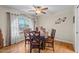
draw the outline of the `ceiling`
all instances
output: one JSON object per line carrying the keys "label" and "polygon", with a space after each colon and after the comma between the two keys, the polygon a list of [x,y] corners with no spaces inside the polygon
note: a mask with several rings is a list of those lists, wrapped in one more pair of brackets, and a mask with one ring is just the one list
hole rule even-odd
{"label": "ceiling", "polygon": [[[47,7],[48,7],[48,9],[47,13],[52,13],[50,12],[54,13],[60,11],[62,11],[68,9],[73,9],[74,6],[72,5],[42,5],[40,6]],[[29,12],[27,11],[33,9],[33,6],[31,5],[2,5],[2,7],[15,9],[25,12],[26,12],[33,15],[36,13],[33,12]]]}

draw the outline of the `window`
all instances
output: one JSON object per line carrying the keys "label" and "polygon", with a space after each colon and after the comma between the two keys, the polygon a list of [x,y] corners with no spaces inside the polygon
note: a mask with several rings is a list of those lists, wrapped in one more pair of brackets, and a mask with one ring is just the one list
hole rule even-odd
{"label": "window", "polygon": [[34,24],[32,20],[31,19],[26,17],[22,15],[18,15],[18,16],[14,14],[11,14],[11,44],[15,44],[14,43],[22,41],[24,38],[23,32],[22,34],[21,31],[22,33],[24,28],[29,28],[33,29],[34,28],[33,24]]}
{"label": "window", "polygon": [[24,16],[20,16],[18,17],[18,21],[19,25],[18,23],[19,27],[20,32],[21,31],[25,28],[29,28],[33,29],[33,23],[31,19],[25,18]]}

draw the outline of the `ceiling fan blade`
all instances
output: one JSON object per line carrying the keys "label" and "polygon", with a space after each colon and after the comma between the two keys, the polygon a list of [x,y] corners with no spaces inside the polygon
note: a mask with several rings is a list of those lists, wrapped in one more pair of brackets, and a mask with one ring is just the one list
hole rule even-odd
{"label": "ceiling fan blade", "polygon": [[35,12],[35,10],[27,10],[30,12]]}
{"label": "ceiling fan blade", "polygon": [[46,12],[42,11],[41,12],[41,13],[46,14]]}
{"label": "ceiling fan blade", "polygon": [[42,8],[42,10],[47,10],[49,8],[45,7],[47,8]]}

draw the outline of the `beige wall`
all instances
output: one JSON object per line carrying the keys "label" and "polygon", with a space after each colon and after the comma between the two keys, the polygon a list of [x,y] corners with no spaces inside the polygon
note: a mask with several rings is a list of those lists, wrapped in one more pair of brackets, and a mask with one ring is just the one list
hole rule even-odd
{"label": "beige wall", "polygon": [[[50,33],[52,28],[55,28],[56,30],[56,36],[57,40],[66,42],[71,43],[75,42],[74,41],[74,34],[73,30],[74,32],[73,27],[73,14],[74,16],[73,12],[74,13],[73,9],[67,9],[69,10],[65,10],[55,13],[56,14],[50,13],[46,15],[43,15],[38,18],[38,26],[42,26],[46,28],[46,30]],[[59,24],[55,24],[55,22],[58,18],[62,18],[63,17],[67,17],[67,20],[63,23]]]}

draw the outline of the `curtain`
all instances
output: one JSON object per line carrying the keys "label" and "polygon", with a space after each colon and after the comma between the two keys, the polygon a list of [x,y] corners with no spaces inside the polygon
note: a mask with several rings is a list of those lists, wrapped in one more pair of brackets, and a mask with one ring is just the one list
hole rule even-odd
{"label": "curtain", "polygon": [[14,14],[10,14],[11,20],[11,44],[12,44],[16,43],[19,38],[19,34],[18,21],[18,15]]}
{"label": "curtain", "polygon": [[[21,41],[24,40],[24,33],[20,33],[23,32],[23,29],[26,28],[29,28],[33,30],[34,29],[34,25],[33,20],[23,15],[16,14],[12,14],[11,12],[10,16],[11,26],[11,44],[13,44]],[[23,28],[21,27],[25,27]],[[24,20],[24,21],[23,22],[23,20]],[[21,29],[21,30],[20,31],[20,29]]]}
{"label": "curtain", "polygon": [[7,30],[6,34],[7,32],[6,41],[6,46],[12,45],[11,44],[11,24],[10,17],[10,13],[9,12],[5,13],[7,14]]}

